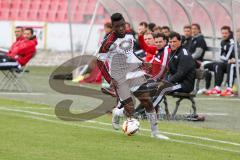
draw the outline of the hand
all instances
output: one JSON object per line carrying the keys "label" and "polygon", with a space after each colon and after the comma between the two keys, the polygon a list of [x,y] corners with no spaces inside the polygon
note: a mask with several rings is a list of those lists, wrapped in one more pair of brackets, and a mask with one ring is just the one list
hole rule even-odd
{"label": "hand", "polygon": [[232,64],[236,63],[236,59],[234,58],[230,59],[228,62],[231,64]]}

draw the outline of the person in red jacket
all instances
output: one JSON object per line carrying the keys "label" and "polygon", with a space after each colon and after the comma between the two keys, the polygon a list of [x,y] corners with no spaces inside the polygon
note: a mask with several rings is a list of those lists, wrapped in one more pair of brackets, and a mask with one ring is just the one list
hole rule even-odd
{"label": "person in red jacket", "polygon": [[[166,72],[168,59],[170,54],[170,49],[168,45],[167,44],[167,39],[165,35],[160,33],[155,35],[154,36],[154,45],[150,45],[145,41],[144,36],[145,36],[144,32],[140,31],[139,30],[139,35],[138,39],[140,47],[146,52],[147,52],[149,56],[147,57],[146,57],[145,61],[150,63],[152,65],[150,73],[152,78],[155,80],[159,80],[163,78],[164,78],[164,73]],[[150,57],[152,58],[148,59],[146,59]],[[149,34],[148,32],[147,34]]]}
{"label": "person in red jacket", "polygon": [[0,59],[0,68],[21,68],[21,66],[25,66],[28,62],[33,56],[35,54],[36,50],[37,41],[36,36],[33,35],[33,29],[31,28],[26,28],[25,30],[24,28],[24,33],[23,37],[25,37],[21,40],[16,42],[10,49],[6,56],[2,56]]}
{"label": "person in red jacket", "polygon": [[[19,26],[18,25],[15,29],[14,33],[15,33],[16,40],[11,46],[9,49],[10,50],[15,47],[15,46],[19,44],[20,41],[24,40],[23,33],[23,27]],[[8,52],[4,50],[1,50],[1,55],[0,56],[7,54]]]}

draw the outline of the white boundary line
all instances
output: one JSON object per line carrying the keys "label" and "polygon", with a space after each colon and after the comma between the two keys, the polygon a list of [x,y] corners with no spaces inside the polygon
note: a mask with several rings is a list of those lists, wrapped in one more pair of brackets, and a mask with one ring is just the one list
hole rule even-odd
{"label": "white boundary line", "polygon": [[[206,141],[216,142],[218,143],[227,144],[235,146],[240,146],[240,143],[238,143],[227,141],[219,140],[206,137],[202,137],[198,136],[189,135],[178,133],[176,133],[170,132],[161,131],[159,132],[164,134],[176,136],[189,138],[201,140]],[[50,117],[55,117],[56,119],[56,116],[54,115],[43,113],[36,112],[23,110],[19,109],[13,109],[4,107],[0,107],[0,110],[10,111],[14,112],[25,113],[35,115],[45,116]],[[91,120],[87,121],[86,122],[99,124],[104,125],[111,126],[111,124],[109,123],[102,122]],[[150,130],[148,129],[141,128],[141,130],[150,132]]]}
{"label": "white boundary line", "polygon": [[[26,118],[29,118],[42,121],[58,124],[62,124],[71,126],[75,126],[84,128],[95,129],[101,130],[109,132],[117,133],[121,133],[120,131],[116,131],[112,129],[110,129],[94,126],[81,125],[79,124],[69,123],[61,121],[52,120],[40,117],[33,116],[29,116],[28,114],[28,116],[18,115],[18,116]],[[167,141],[170,141],[184,144],[195,145],[201,147],[205,147],[213,149],[218,150],[229,152],[240,153],[240,151],[229,149],[219,147],[211,145],[207,145],[199,143],[191,142],[187,142],[182,140],[171,139]],[[138,135],[143,136],[148,137],[148,136],[141,134]]]}
{"label": "white boundary line", "polygon": [[213,100],[226,101],[240,101],[240,98],[228,98],[214,97],[198,97],[200,98],[197,97],[194,99],[199,100]]}
{"label": "white boundary line", "polygon": [[37,93],[38,92],[32,93],[18,92],[0,92],[0,95],[26,95],[30,96],[28,95],[37,96],[46,95],[46,93],[39,93],[41,92]]}

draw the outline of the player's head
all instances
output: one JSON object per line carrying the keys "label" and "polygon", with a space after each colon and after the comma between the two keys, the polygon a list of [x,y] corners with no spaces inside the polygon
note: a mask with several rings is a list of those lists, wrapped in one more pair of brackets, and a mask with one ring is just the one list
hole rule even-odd
{"label": "player's head", "polygon": [[230,27],[228,26],[224,26],[221,28],[221,32],[222,38],[223,40],[227,40],[232,36],[232,32]]}
{"label": "player's head", "polygon": [[196,24],[192,24],[191,31],[192,29],[192,36],[195,36],[201,33],[201,28],[199,24],[195,23]]}
{"label": "player's head", "polygon": [[19,26],[18,25],[15,29],[15,34],[16,38],[18,38],[22,36],[23,34],[23,27]]}
{"label": "player's head", "polygon": [[160,49],[164,48],[167,44],[167,40],[166,36],[162,33],[156,33],[158,34],[154,34],[154,38],[155,44],[156,45],[158,49]]}
{"label": "player's head", "polygon": [[126,30],[125,25],[125,20],[123,16],[121,16],[123,15],[119,13],[115,13],[111,16],[112,28],[113,32],[115,32],[116,33],[118,37],[124,37],[125,35]]}
{"label": "player's head", "polygon": [[150,32],[146,32],[144,35],[144,41],[149,45],[155,45],[155,40],[154,42],[153,34]]}
{"label": "player's head", "polygon": [[191,26],[189,25],[184,26],[184,30],[183,28],[185,38],[187,38],[191,37],[192,33]]}
{"label": "player's head", "polygon": [[29,39],[32,39],[34,32],[32,28],[25,28],[24,31],[24,36],[23,34],[24,38],[31,40]]}
{"label": "player's head", "polygon": [[170,46],[172,51],[176,51],[181,45],[181,35],[180,34],[176,32],[172,32],[171,34],[170,32],[169,39]]}

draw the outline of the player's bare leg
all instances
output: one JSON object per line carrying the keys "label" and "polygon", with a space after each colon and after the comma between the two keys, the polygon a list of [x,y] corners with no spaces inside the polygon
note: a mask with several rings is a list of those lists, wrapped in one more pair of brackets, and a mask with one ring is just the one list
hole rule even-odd
{"label": "player's bare leg", "polygon": [[141,93],[142,94],[136,96],[144,107],[145,107],[146,113],[148,118],[150,122],[151,128],[151,136],[154,138],[165,139],[169,139],[168,137],[161,135],[158,133],[158,121],[156,112],[153,106],[152,99],[149,92],[145,92]]}

